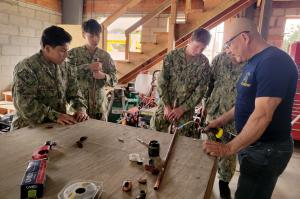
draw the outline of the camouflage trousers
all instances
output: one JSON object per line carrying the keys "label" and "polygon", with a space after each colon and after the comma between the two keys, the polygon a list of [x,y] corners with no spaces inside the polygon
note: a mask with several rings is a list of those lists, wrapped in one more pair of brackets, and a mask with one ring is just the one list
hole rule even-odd
{"label": "camouflage trousers", "polygon": [[[226,182],[230,182],[235,172],[236,164],[236,154],[233,154],[233,155],[221,157],[218,157],[218,179]],[[229,136],[227,136],[231,134],[224,132],[224,134],[220,139],[221,143],[225,144],[229,142],[230,140]],[[216,141],[216,139],[214,135],[210,134],[208,137],[209,140]]]}
{"label": "camouflage trousers", "polygon": [[[163,105],[159,105],[159,106],[155,113],[152,117],[150,121],[150,127],[153,131],[154,130],[167,133],[171,124],[169,120],[164,119],[164,109]],[[194,123],[189,123],[181,129],[180,128],[179,135],[187,136],[188,137],[199,138],[199,136],[195,128],[195,127]],[[185,112],[181,118],[173,124],[177,127],[186,123],[193,120],[193,118],[194,110],[190,110],[192,111]]]}

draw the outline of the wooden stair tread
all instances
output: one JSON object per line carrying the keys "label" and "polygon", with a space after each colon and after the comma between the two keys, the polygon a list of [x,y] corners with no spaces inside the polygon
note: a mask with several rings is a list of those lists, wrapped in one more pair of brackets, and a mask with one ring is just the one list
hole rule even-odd
{"label": "wooden stair tread", "polygon": [[4,95],[4,100],[7,101],[12,101],[12,91],[5,91],[1,93]]}

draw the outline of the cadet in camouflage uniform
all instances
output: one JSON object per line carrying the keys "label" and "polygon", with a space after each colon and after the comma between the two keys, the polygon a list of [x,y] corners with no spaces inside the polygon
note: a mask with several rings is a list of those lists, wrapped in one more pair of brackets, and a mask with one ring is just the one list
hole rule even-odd
{"label": "cadet in camouflage uniform", "polygon": [[[205,105],[203,105],[207,111],[207,122],[214,119],[226,112],[234,106],[236,95],[236,83],[240,76],[242,70],[243,64],[237,64],[233,63],[229,56],[224,52],[218,55],[213,59],[212,64],[212,68],[211,77],[207,92],[206,92],[204,101],[206,101]],[[228,185],[234,174],[236,166],[236,155],[234,155],[223,157],[218,158],[218,171],[219,185],[221,198],[230,198],[230,190]],[[224,143],[230,142],[231,134],[236,134],[234,123],[235,122],[231,122],[223,127],[225,133],[220,140]],[[225,132],[230,132],[230,134]]]}
{"label": "cadet in camouflage uniform", "polygon": [[94,19],[91,19],[83,23],[82,27],[83,31],[83,36],[86,40],[87,44],[81,47],[73,48],[69,53],[68,62],[71,66],[71,67],[75,66],[77,70],[77,79],[78,79],[81,91],[84,97],[88,103],[88,107],[87,112],[90,117],[96,119],[105,119],[106,114],[107,100],[104,90],[104,86],[115,86],[117,82],[115,65],[112,59],[109,54],[105,51],[97,47],[99,43],[101,28],[100,24]]}
{"label": "cadet in camouflage uniform", "polygon": [[[208,59],[202,54],[203,51],[209,43],[211,37],[209,32],[205,29],[199,28],[193,33],[191,38],[187,47],[171,51],[164,59],[162,71],[158,80],[158,91],[160,98],[160,100],[158,108],[151,120],[151,128],[158,131],[167,132],[171,122],[176,121],[176,126],[182,125],[189,121],[193,120],[193,117],[196,105],[200,103],[203,96],[204,96],[209,80],[210,68]],[[180,132],[181,135],[190,136],[195,136],[193,130],[193,123],[184,127]],[[174,103],[176,104],[174,108]]]}
{"label": "cadet in camouflage uniform", "polygon": [[[88,117],[86,113],[86,106],[84,102],[84,99],[79,89],[78,83],[72,69],[66,66],[64,60],[67,56],[68,46],[72,38],[63,28],[52,26],[44,30],[41,41],[42,45],[42,50],[38,53],[22,61],[15,66],[13,82],[13,93],[14,105],[16,109],[16,114],[14,117],[11,130],[46,122],[56,122],[62,124],[72,124],[86,120]],[[76,112],[73,116],[66,114],[66,106],[68,102]]]}

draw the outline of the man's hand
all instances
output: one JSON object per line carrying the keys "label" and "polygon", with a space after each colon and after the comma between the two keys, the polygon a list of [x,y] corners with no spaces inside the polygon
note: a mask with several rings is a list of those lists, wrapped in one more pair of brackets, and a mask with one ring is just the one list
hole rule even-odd
{"label": "man's hand", "polygon": [[85,111],[78,111],[74,113],[73,117],[75,118],[77,122],[82,122],[89,119],[89,117]]}
{"label": "man's hand", "polygon": [[58,118],[56,122],[63,125],[69,125],[76,124],[77,122],[73,116],[66,114],[61,113]]}
{"label": "man's hand", "polygon": [[173,109],[169,115],[168,114],[168,119],[171,121],[177,120],[181,118],[181,117],[185,111],[182,107],[178,107],[174,109]]}
{"label": "man's hand", "polygon": [[222,157],[223,156],[227,156],[233,154],[233,153],[230,148],[229,145],[225,144],[217,143],[219,142],[214,142],[206,140],[206,141],[203,142],[202,148],[204,152],[212,156]]}
{"label": "man's hand", "polygon": [[171,106],[164,106],[164,119],[168,120],[168,116],[171,112],[173,110],[169,107]]}
{"label": "man's hand", "polygon": [[217,118],[217,119],[210,121],[209,121],[207,126],[206,126],[204,130],[207,131],[210,129],[214,128],[218,128],[222,126],[223,124],[220,118]]}
{"label": "man's hand", "polygon": [[93,77],[96,79],[101,79],[99,80],[104,79],[106,78],[106,74],[101,71],[94,71],[93,73]]}
{"label": "man's hand", "polygon": [[88,65],[89,69],[93,72],[96,71],[102,71],[102,63],[100,62],[94,62]]}

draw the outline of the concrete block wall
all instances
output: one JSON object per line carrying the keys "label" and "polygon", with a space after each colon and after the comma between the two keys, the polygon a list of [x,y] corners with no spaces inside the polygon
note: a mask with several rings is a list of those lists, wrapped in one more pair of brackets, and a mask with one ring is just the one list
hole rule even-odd
{"label": "concrete block wall", "polygon": [[300,8],[273,8],[269,26],[268,41],[270,43],[280,48],[282,47],[284,35],[285,24],[286,18],[291,17],[299,17],[300,15]]}
{"label": "concrete block wall", "polygon": [[0,2],[0,92],[11,89],[11,85],[13,76],[13,70],[15,65],[24,58],[30,56],[39,51],[40,47],[40,39],[43,29],[51,25],[61,23],[61,13],[32,4],[14,0],[4,0]]}

